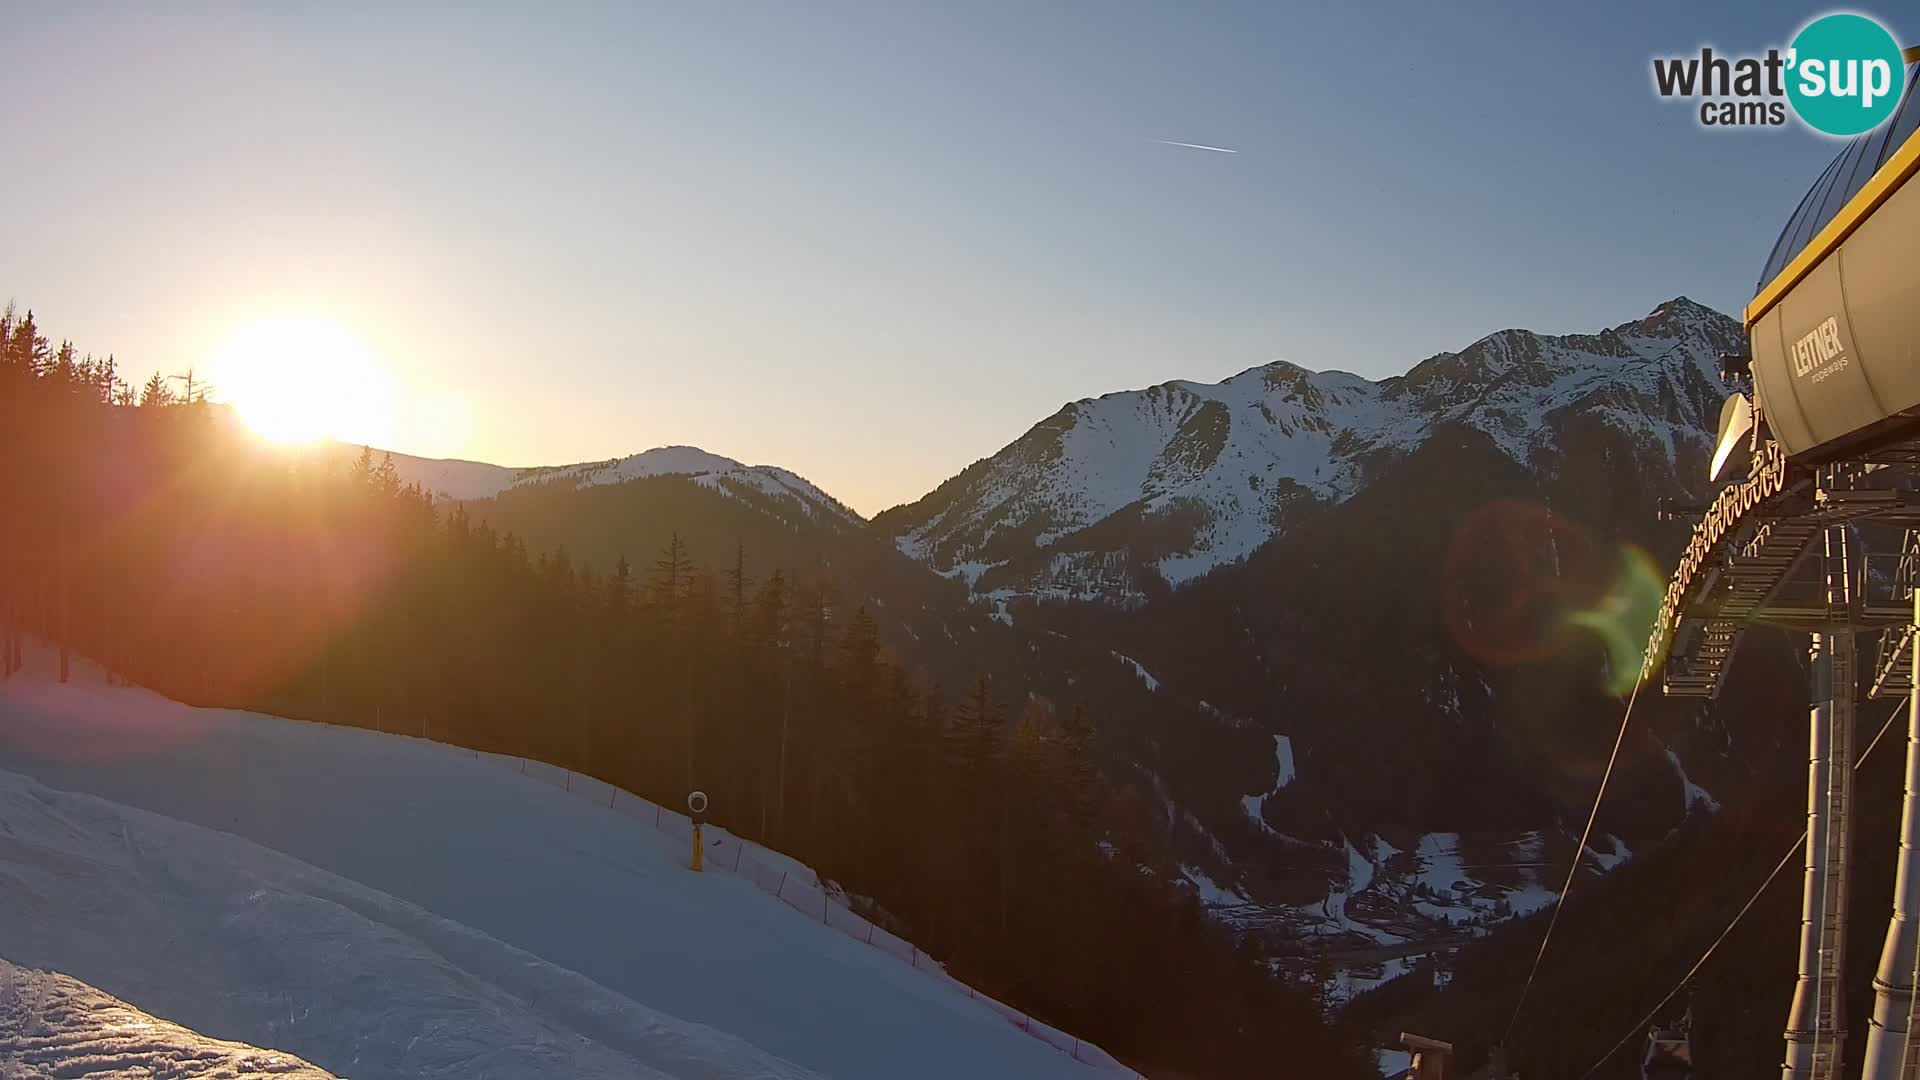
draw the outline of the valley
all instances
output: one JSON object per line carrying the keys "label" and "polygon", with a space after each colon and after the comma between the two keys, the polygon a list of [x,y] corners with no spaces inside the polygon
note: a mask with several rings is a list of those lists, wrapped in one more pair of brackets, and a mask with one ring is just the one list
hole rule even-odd
{"label": "valley", "polygon": [[[519,470],[392,456],[398,474],[539,549],[559,549],[604,574],[621,556],[642,565],[676,535],[718,576],[740,558],[829,581],[840,603],[873,616],[889,649],[953,688],[980,672],[1056,706],[1085,702],[1097,720],[1103,767],[1218,921],[1262,937],[1279,969],[1342,998],[1413,969],[1430,952],[1443,973],[1457,947],[1550,904],[1574,852],[1563,818],[1579,802],[1614,699],[1599,684],[1608,659],[1596,640],[1556,638],[1554,654],[1504,664],[1448,626],[1448,562],[1477,512],[1500,499],[1528,501],[1563,520],[1562,535],[1511,529],[1515,558],[1576,535],[1596,556],[1630,548],[1662,558],[1676,536],[1655,521],[1656,500],[1698,494],[1718,403],[1717,354],[1741,340],[1734,321],[1681,297],[1596,334],[1558,336],[1506,329],[1378,383],[1277,362],[1212,385],[1176,382],[1074,402],[916,502],[864,521],[803,477],[682,446],[607,461]],[[1631,749],[1625,805],[1581,865],[1601,875],[1713,807],[1744,751],[1662,702],[1651,735]],[[1612,586],[1570,563],[1563,595]]]}

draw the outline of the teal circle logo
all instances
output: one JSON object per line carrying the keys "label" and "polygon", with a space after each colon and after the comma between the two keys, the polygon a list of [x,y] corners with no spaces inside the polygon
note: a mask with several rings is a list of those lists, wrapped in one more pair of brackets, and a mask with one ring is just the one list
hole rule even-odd
{"label": "teal circle logo", "polygon": [[1798,117],[1817,131],[1834,136],[1853,136],[1872,130],[1890,118],[1905,90],[1906,71],[1900,48],[1891,34],[1875,20],[1849,12],[1823,16],[1806,26],[1793,40],[1789,54],[1787,95]]}

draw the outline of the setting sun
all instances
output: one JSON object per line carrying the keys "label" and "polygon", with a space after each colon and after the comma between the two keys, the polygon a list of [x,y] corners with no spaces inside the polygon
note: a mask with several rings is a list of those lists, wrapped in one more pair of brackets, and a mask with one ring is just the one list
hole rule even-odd
{"label": "setting sun", "polygon": [[214,354],[207,372],[214,398],[232,404],[248,427],[265,439],[283,443],[303,443],[331,439],[347,442],[392,444],[391,396],[387,373],[372,352],[340,323],[325,318],[289,317],[253,322],[236,329]]}

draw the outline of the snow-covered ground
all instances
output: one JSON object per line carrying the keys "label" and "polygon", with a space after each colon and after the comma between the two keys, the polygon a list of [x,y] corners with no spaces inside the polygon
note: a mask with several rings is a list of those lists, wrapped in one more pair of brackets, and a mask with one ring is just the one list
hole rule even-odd
{"label": "snow-covered ground", "polygon": [[1273,735],[1276,764],[1276,778],[1273,789],[1266,794],[1243,796],[1240,801],[1244,813],[1265,833],[1277,837],[1282,836],[1265,821],[1264,810],[1266,799],[1278,793],[1297,779],[1295,760],[1290,738],[1284,735]]}
{"label": "snow-covered ground", "polygon": [[1025,1033],[961,988],[818,923],[731,873],[689,873],[680,841],[629,818],[448,747],[395,736],[180,705],[136,689],[56,684],[32,671],[0,686],[0,957],[64,972],[206,1035],[281,1048],[350,1077],[873,1077],[1094,1077],[1095,1071]]}
{"label": "snow-covered ground", "polygon": [[1183,875],[1194,887],[1202,903],[1211,907],[1249,903],[1250,898],[1237,888],[1227,888],[1220,885],[1209,877],[1202,869],[1189,865],[1182,865]]}
{"label": "snow-covered ground", "polygon": [[1417,957],[1393,957],[1378,962],[1345,967],[1335,971],[1332,984],[1326,990],[1328,1002],[1335,1006],[1345,1005],[1365,994],[1415,971]]}
{"label": "snow-covered ground", "polygon": [[1298,777],[1294,754],[1290,738],[1284,735],[1273,735],[1277,773],[1274,791],[1277,792],[1291,784]]}
{"label": "snow-covered ground", "polygon": [[1687,773],[1680,758],[1676,752],[1669,748],[1665,752],[1665,756],[1678,777],[1682,788],[1685,814],[1691,815],[1697,808],[1707,813],[1717,813],[1722,807],[1709,791],[1692,780]]}
{"label": "snow-covered ground", "polygon": [[1110,651],[1112,656],[1121,663],[1129,667],[1135,675],[1149,691],[1157,691],[1160,686],[1159,680],[1148,671],[1142,664],[1130,657],[1115,651]]}
{"label": "snow-covered ground", "polygon": [[23,1080],[33,1077],[83,1077],[93,1080],[265,1080],[332,1080],[330,1075],[288,1054],[210,1038],[149,1015],[68,975],[21,968],[0,959],[0,1078]]}
{"label": "snow-covered ground", "polygon": [[[1393,837],[1374,835],[1367,844],[1348,839],[1340,846],[1322,845],[1323,859],[1346,870],[1330,882],[1325,898],[1300,905],[1241,901],[1222,890],[1206,898],[1212,916],[1239,930],[1262,934],[1288,946],[1309,945],[1305,953],[1294,947],[1275,954],[1275,969],[1305,982],[1320,974],[1311,964],[1317,955],[1331,956],[1331,983],[1325,987],[1329,1001],[1339,1005],[1398,978],[1421,971],[1429,958],[1435,982],[1450,978],[1450,956],[1466,942],[1488,933],[1494,924],[1540,912],[1554,904],[1574,839],[1550,845],[1545,834],[1537,830],[1517,833],[1394,832]],[[1633,855],[1615,836],[1600,841],[1612,854],[1588,848],[1584,861],[1591,871],[1608,872]],[[1243,804],[1251,815],[1263,797],[1247,797]]]}
{"label": "snow-covered ground", "polygon": [[1314,908],[1322,918],[1326,927],[1336,933],[1354,934],[1378,944],[1398,944],[1407,940],[1404,936],[1356,919],[1348,912],[1348,903],[1355,896],[1366,891],[1373,883],[1377,868],[1348,840],[1344,846],[1348,864],[1347,879],[1343,886],[1331,887],[1327,898]]}
{"label": "snow-covered ground", "polygon": [[6,894],[0,901],[0,956],[77,975],[155,1013],[218,1037],[285,1047],[342,1075],[381,1077],[731,1077],[802,1078],[816,1076],[721,1032],[672,1018],[459,924],[234,836],[85,795],[54,790],[18,773],[0,771],[0,821]]}

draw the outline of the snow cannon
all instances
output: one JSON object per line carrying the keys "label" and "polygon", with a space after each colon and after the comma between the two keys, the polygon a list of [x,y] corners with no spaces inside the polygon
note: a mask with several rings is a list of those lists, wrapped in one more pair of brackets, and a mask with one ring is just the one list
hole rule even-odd
{"label": "snow cannon", "polygon": [[708,807],[708,797],[703,791],[695,790],[689,794],[686,802],[692,821],[692,851],[690,867],[694,872],[701,872],[703,868],[703,851],[702,828]]}
{"label": "snow cannon", "polygon": [[1920,49],[1908,49],[1907,93],[1891,118],[1879,128],[1853,140],[1820,176],[1780,233],[1744,317],[1751,348],[1751,372],[1760,416],[1791,462],[1816,465],[1911,437],[1920,429],[1920,260],[1914,257],[1913,239],[1920,234],[1920,183],[1910,182],[1920,167],[1920,139],[1910,138],[1920,121],[1915,82],[1920,73]]}

